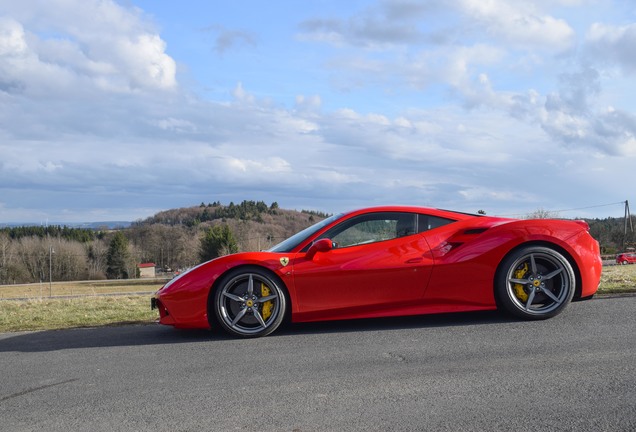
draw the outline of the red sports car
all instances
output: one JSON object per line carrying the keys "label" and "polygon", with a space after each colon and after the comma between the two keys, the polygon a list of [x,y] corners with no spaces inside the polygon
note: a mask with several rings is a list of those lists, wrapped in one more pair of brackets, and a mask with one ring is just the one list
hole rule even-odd
{"label": "red sports car", "polygon": [[602,266],[598,243],[590,236],[586,222],[547,219],[521,220],[473,215],[430,208],[386,206],[359,210],[332,216],[304,230],[266,251],[240,253],[221,257],[199,265],[173,279],[158,291],[152,299],[152,307],[159,309],[160,323],[182,328],[207,328],[218,326],[239,337],[265,336],[276,330],[285,319],[300,322],[501,309],[523,319],[545,319],[559,314],[572,299],[590,298],[598,289]]}
{"label": "red sports car", "polygon": [[626,264],[636,263],[636,253],[621,253],[616,256],[616,263],[619,264],[625,265]]}

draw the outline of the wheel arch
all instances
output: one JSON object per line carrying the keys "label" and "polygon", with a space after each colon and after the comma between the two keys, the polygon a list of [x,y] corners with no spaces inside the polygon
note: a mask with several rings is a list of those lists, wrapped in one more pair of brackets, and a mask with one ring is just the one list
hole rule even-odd
{"label": "wheel arch", "polygon": [[533,241],[528,241],[518,244],[507,252],[501,259],[497,266],[493,280],[493,293],[498,307],[500,306],[498,296],[496,295],[497,281],[501,272],[504,271],[503,264],[507,257],[514,253],[521,248],[536,246],[551,248],[556,251],[564,257],[569,263],[574,273],[575,279],[575,291],[572,301],[576,301],[581,299],[582,287],[582,277],[577,262],[567,250],[558,244],[543,240],[537,240]]}
{"label": "wheel arch", "polygon": [[291,317],[292,304],[291,303],[291,297],[287,286],[279,275],[271,269],[265,266],[251,263],[245,263],[228,268],[215,279],[209,290],[208,294],[206,310],[209,324],[212,329],[219,327],[214,311],[214,300],[216,292],[227,275],[232,272],[247,271],[250,269],[257,269],[265,272],[274,279],[280,286],[285,296],[285,299],[287,306],[283,323],[289,322]]}

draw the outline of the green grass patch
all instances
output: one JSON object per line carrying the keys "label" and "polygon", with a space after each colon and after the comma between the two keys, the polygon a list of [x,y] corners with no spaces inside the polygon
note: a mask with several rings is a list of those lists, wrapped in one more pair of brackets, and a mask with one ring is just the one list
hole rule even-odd
{"label": "green grass patch", "polygon": [[630,292],[636,292],[636,265],[632,264],[633,265],[619,265],[603,267],[603,271],[600,285],[598,293],[603,294],[623,293]]}
{"label": "green grass patch", "polygon": [[64,299],[48,298],[42,299],[7,301],[0,301],[0,332],[47,330],[112,325],[152,323],[158,318],[158,312],[150,310],[150,296],[138,296],[87,297]]}

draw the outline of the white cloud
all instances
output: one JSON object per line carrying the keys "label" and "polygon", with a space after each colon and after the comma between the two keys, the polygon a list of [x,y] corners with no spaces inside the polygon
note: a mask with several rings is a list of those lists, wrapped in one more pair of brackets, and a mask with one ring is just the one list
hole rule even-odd
{"label": "white cloud", "polygon": [[459,0],[459,7],[495,38],[503,38],[506,42],[518,47],[526,49],[531,48],[539,48],[558,51],[564,51],[573,47],[575,32],[565,20],[556,18],[536,10],[531,2],[514,2],[495,0]]}
{"label": "white cloud", "polygon": [[155,123],[160,129],[168,131],[169,130],[177,132],[197,132],[197,126],[191,121],[184,119],[180,119],[169,117],[156,121]]}
{"label": "white cloud", "polygon": [[[350,45],[383,50],[399,46],[435,44],[446,45],[469,36],[475,36],[479,39],[484,33],[495,41],[505,40],[506,44],[515,48],[530,49],[541,49],[558,52],[571,49],[575,41],[575,31],[566,20],[552,16],[539,8],[540,2],[489,0],[463,0],[437,1],[423,2],[395,1],[383,1],[374,6],[363,9],[347,19],[327,18],[315,18],[301,22],[301,39],[332,44],[339,47]],[[449,19],[454,12],[458,12],[463,16]]]}
{"label": "white cloud", "polygon": [[27,46],[22,25],[18,22],[12,19],[0,17],[0,55],[10,57],[18,57],[24,55],[27,50]]}
{"label": "white cloud", "polygon": [[236,49],[237,47],[248,46],[252,47],[256,46],[256,37],[247,31],[228,29],[221,25],[215,24],[204,29],[203,31],[215,35],[214,50],[221,55],[231,49]]}
{"label": "white cloud", "polygon": [[253,104],[255,101],[255,97],[244,90],[243,86],[241,82],[239,82],[233,91],[232,94],[236,100],[237,100],[244,103]]}
{"label": "white cloud", "polygon": [[295,101],[295,107],[297,111],[309,112],[313,112],[317,111],[321,108],[322,102],[320,95],[304,96],[306,95],[297,95]]}
{"label": "white cloud", "polygon": [[626,73],[632,75],[636,70],[636,57],[633,52],[636,41],[636,23],[621,26],[611,25],[600,23],[594,23],[590,28],[586,35],[586,48],[595,61],[606,62],[619,67]]}
{"label": "white cloud", "polygon": [[[24,91],[42,96],[56,90],[67,97],[87,91],[128,92],[142,90],[166,90],[176,87],[176,62],[165,53],[166,44],[139,16],[135,11],[128,10],[112,1],[87,0],[74,5],[61,1],[40,1],[26,5],[13,5],[9,8],[17,18],[0,18],[0,62],[6,66],[0,69],[0,86],[16,91]],[[24,31],[26,25],[30,30]]]}
{"label": "white cloud", "polygon": [[263,160],[254,160],[231,157],[226,160],[225,173],[229,177],[239,181],[245,177],[245,174],[250,174],[252,178],[256,177],[260,177],[264,175],[269,176],[274,174],[287,173],[291,172],[290,164],[282,158],[278,157],[269,157]]}

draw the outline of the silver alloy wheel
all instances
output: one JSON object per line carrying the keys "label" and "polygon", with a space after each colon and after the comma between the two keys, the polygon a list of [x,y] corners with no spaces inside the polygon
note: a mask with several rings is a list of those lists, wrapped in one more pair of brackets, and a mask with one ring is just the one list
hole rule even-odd
{"label": "silver alloy wheel", "polygon": [[285,309],[285,296],[278,284],[261,269],[254,269],[231,274],[223,281],[216,294],[215,309],[216,315],[221,325],[230,333],[244,337],[264,336],[275,330],[282,321]]}
{"label": "silver alloy wheel", "polygon": [[564,307],[572,300],[576,286],[576,280],[571,264],[562,254],[551,248],[540,246],[530,246],[519,249],[508,256],[502,263],[502,271],[498,277],[496,292],[499,304],[511,313],[522,318],[533,319],[543,319],[551,317],[561,312]]}

